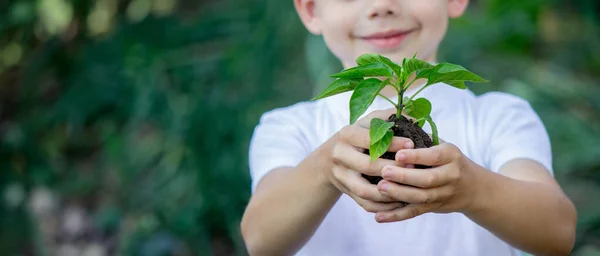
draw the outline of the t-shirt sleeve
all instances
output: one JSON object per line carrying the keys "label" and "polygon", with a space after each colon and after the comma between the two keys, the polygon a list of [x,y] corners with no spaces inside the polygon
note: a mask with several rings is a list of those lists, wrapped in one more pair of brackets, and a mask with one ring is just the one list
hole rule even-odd
{"label": "t-shirt sleeve", "polygon": [[486,150],[486,159],[492,171],[497,172],[506,163],[515,159],[528,159],[536,161],[543,165],[553,176],[551,147],[550,140],[542,121],[527,101],[512,95],[501,93],[489,93],[481,96],[483,106],[480,109],[480,115],[485,122],[484,126],[486,131],[487,142],[485,146]]}
{"label": "t-shirt sleeve", "polygon": [[302,126],[298,123],[300,118],[295,111],[289,111],[290,107],[286,108],[273,110],[262,115],[258,124],[255,128],[250,142],[249,153],[249,163],[250,173],[252,180],[252,192],[254,192],[261,179],[269,172],[276,168],[285,167],[295,167],[310,153],[308,141]]}

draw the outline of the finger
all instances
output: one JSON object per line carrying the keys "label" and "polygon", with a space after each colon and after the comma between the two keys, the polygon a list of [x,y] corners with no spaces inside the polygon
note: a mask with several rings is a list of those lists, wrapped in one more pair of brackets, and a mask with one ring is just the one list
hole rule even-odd
{"label": "finger", "polygon": [[370,142],[369,130],[367,128],[355,125],[348,125],[343,128],[339,131],[339,135],[341,140],[353,146],[360,148],[369,148]]}
{"label": "finger", "polygon": [[364,209],[369,212],[389,211],[400,207],[404,207],[405,203],[396,201],[386,202],[376,202],[364,199],[358,196],[354,193],[338,180],[335,180],[335,186],[342,192],[350,197],[354,200]]}
{"label": "finger", "polygon": [[[341,140],[355,147],[363,149],[368,149],[370,146],[370,132],[368,128],[366,128],[354,125],[350,125],[343,128],[339,133]],[[407,138],[394,136],[392,139],[392,143],[388,149],[389,152],[396,152],[402,149],[410,149],[414,148],[414,144],[411,140]]]}
{"label": "finger", "polygon": [[386,165],[382,170],[381,175],[384,179],[398,183],[423,188],[433,188],[445,185],[452,182],[455,177],[451,175],[449,170],[443,166],[426,170],[410,168],[405,168],[395,165]]}
{"label": "finger", "polygon": [[425,213],[430,212],[438,207],[438,204],[409,204],[407,206],[389,211],[377,212],[376,217],[377,222],[382,223],[394,222],[407,220],[421,215]]}
{"label": "finger", "polygon": [[359,197],[356,195],[350,193],[349,196],[353,199],[364,209],[368,212],[376,213],[377,212],[384,212],[393,210],[404,206],[405,205],[401,202],[397,202],[383,203],[370,201]]}
{"label": "finger", "polygon": [[387,165],[396,165],[396,163],[392,160],[385,159],[381,158],[376,159],[375,161],[371,161],[369,156],[365,154],[360,152],[354,148],[347,145],[341,144],[335,147],[332,154],[335,163],[346,167],[349,169],[372,176],[380,176],[382,168]]}
{"label": "finger", "polygon": [[355,195],[360,198],[376,202],[396,202],[399,200],[395,200],[383,194],[378,190],[377,186],[371,184],[365,179],[361,177],[359,173],[349,170],[339,170],[334,170],[335,178],[347,189],[346,193]]}
{"label": "finger", "polygon": [[[347,188],[336,178],[337,179],[332,179],[331,181],[335,187],[343,193],[346,194],[350,193],[350,190]],[[334,176],[337,176],[335,171],[332,172]]]}
{"label": "finger", "polygon": [[445,143],[429,148],[408,149],[400,150],[396,153],[396,161],[398,162],[410,164],[418,164],[430,166],[438,166],[443,165],[449,163],[458,158],[461,154],[459,149],[455,146],[449,143]]}
{"label": "finger", "polygon": [[398,201],[415,204],[423,204],[443,201],[448,198],[451,194],[450,187],[442,187],[429,189],[425,189],[409,186],[399,184],[385,180],[380,181],[377,186],[377,187],[381,193],[385,195]]}
{"label": "finger", "polygon": [[387,151],[390,152],[396,152],[403,149],[413,149],[414,147],[414,143],[411,139],[403,137],[399,137],[395,136],[392,139],[392,144],[391,142],[390,146]]}

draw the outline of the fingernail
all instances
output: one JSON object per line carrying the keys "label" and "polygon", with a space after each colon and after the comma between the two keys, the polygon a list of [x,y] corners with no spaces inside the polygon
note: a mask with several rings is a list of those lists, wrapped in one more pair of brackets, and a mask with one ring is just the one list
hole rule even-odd
{"label": "fingernail", "polygon": [[385,182],[383,182],[380,187],[380,190],[384,192],[387,191],[387,190],[389,186],[390,185]]}
{"label": "fingernail", "polygon": [[406,159],[406,155],[404,153],[398,152],[396,156],[396,160],[399,161],[404,161]]}
{"label": "fingernail", "polygon": [[377,215],[376,218],[377,221],[380,222],[385,220],[385,216],[383,215]]}
{"label": "fingernail", "polygon": [[382,173],[382,177],[385,178],[389,178],[391,173],[391,167],[386,166],[385,168],[384,166],[384,169]]}
{"label": "fingernail", "polygon": [[411,141],[409,141],[405,143],[404,146],[405,149],[412,149],[414,147],[414,143]]}
{"label": "fingernail", "polygon": [[408,168],[414,168],[416,167],[412,164],[409,164],[405,167]]}

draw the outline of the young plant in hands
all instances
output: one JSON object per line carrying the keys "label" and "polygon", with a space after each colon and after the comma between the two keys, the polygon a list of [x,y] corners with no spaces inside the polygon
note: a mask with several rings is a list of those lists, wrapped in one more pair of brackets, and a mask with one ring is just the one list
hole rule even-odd
{"label": "young plant in hands", "polygon": [[[395,153],[387,152],[394,136],[410,138],[414,143],[416,148],[427,148],[439,144],[437,128],[431,116],[432,105],[430,101],[424,98],[415,98],[421,91],[433,84],[442,83],[461,89],[466,89],[465,82],[487,82],[486,80],[461,66],[449,63],[441,63],[436,65],[417,59],[416,55],[408,59],[404,59],[400,66],[389,59],[378,54],[363,54],[356,60],[357,66],[343,71],[331,77],[337,78],[317,96],[311,100],[321,99],[349,91],[353,91],[349,104],[350,110],[350,124],[354,124],[367,110],[377,96],[382,97],[396,108],[396,113],[392,115],[386,120],[375,118],[371,119],[370,128],[370,145],[367,151],[373,161],[380,157],[391,160],[395,160]],[[390,84],[398,93],[398,103],[380,94],[380,91]],[[425,78],[426,84],[422,87],[409,98],[403,95],[414,82]],[[382,178],[378,176],[362,175],[373,184],[377,184]],[[426,121],[431,126],[432,134],[431,138],[422,128]],[[402,115],[403,111],[410,116],[411,121]],[[415,168],[425,168],[428,166],[416,165]]]}

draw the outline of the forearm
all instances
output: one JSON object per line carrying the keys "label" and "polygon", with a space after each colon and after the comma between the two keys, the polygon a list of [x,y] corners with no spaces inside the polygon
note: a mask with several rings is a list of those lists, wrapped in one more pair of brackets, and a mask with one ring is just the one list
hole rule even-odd
{"label": "forearm", "polygon": [[295,168],[275,170],[266,176],[260,184],[261,188],[252,198],[247,208],[242,221],[242,234],[251,255],[289,255],[294,253],[309,239],[340,196],[341,192],[334,187],[327,184],[321,173],[325,167],[320,156],[322,148],[319,148]]}
{"label": "forearm", "polygon": [[574,244],[576,215],[574,206],[559,189],[549,184],[517,180],[485,170],[481,167],[477,166],[480,170],[476,171],[477,179],[483,189],[478,192],[477,198],[465,215],[503,240],[517,248],[538,255],[567,255]]}

